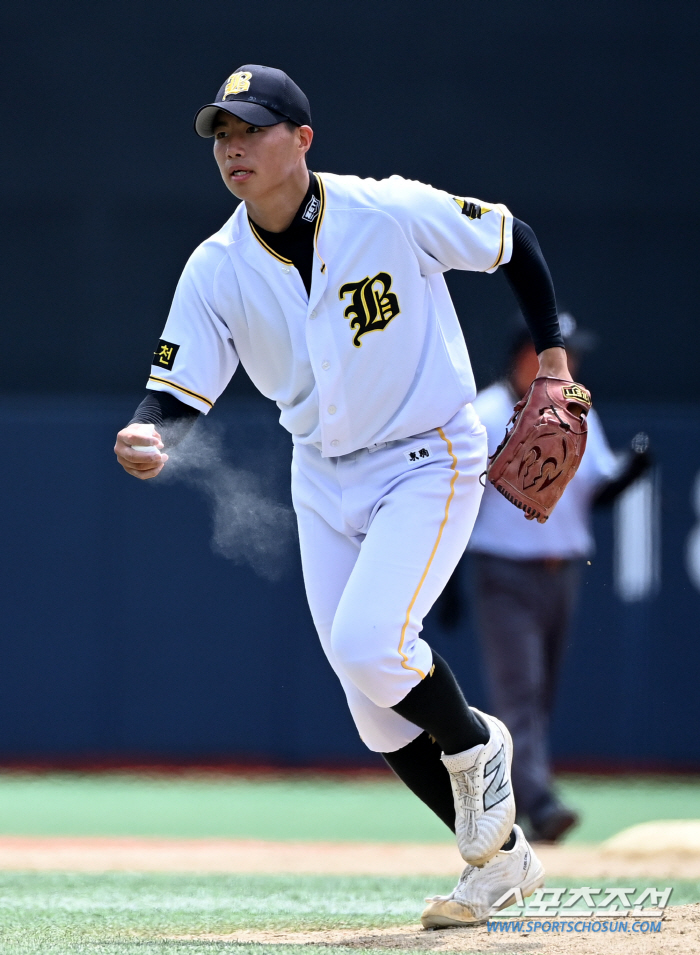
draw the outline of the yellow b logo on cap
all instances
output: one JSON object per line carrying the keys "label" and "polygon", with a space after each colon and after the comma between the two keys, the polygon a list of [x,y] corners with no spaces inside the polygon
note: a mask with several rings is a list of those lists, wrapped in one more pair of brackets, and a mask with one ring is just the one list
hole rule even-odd
{"label": "yellow b logo on cap", "polygon": [[232,94],[238,94],[249,89],[252,76],[251,72],[239,72],[231,75],[226,84],[224,92],[224,98]]}

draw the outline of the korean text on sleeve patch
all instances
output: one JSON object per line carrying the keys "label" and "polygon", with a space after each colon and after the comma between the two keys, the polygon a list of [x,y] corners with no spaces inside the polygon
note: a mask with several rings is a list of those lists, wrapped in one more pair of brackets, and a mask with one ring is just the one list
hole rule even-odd
{"label": "korean text on sleeve patch", "polygon": [[156,366],[170,370],[173,366],[175,358],[179,349],[180,345],[160,340],[154,354],[152,364]]}

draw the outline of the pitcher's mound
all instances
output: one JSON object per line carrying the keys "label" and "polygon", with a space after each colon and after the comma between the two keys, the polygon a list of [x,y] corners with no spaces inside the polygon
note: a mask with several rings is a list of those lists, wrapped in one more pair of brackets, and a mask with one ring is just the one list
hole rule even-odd
{"label": "pitcher's mound", "polygon": [[634,919],[626,918],[627,931],[589,933],[582,932],[559,934],[537,932],[510,934],[489,932],[486,926],[471,928],[428,931],[413,927],[406,927],[370,930],[340,930],[309,932],[244,931],[229,935],[188,936],[186,940],[255,943],[262,945],[321,945],[352,949],[400,949],[421,952],[459,952],[482,955],[494,952],[511,955],[530,952],[542,955],[602,955],[622,953],[629,955],[647,955],[662,952],[666,955],[685,955],[700,951],[700,904],[668,908],[660,931],[632,931]]}
{"label": "pitcher's mound", "polygon": [[684,858],[700,858],[700,820],[661,820],[636,825],[617,834],[606,841],[603,845],[603,854],[611,856],[624,856],[636,858],[647,858],[668,854]]}

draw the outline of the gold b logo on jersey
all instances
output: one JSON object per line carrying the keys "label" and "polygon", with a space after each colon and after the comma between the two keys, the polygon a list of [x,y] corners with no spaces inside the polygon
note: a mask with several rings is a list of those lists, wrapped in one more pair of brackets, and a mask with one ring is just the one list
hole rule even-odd
{"label": "gold b logo on jersey", "polygon": [[242,71],[231,75],[227,81],[224,91],[224,100],[230,95],[235,95],[248,90],[250,86],[250,81],[252,78],[252,74],[246,71]]}
{"label": "gold b logo on jersey", "polygon": [[401,312],[396,294],[390,291],[392,279],[388,273],[381,272],[371,278],[367,277],[358,282],[344,284],[338,292],[341,302],[348,294],[352,294],[352,302],[344,309],[344,317],[350,320],[350,327],[357,330],[352,341],[356,347],[361,347],[361,337],[368,332],[384,329],[394,317]]}

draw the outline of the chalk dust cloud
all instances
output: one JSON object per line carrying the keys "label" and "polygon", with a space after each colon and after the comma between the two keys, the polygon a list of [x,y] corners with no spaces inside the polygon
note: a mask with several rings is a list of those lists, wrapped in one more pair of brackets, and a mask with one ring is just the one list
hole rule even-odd
{"label": "chalk dust cloud", "polygon": [[210,507],[212,522],[211,545],[213,552],[238,564],[248,564],[259,576],[276,581],[284,574],[296,535],[296,523],[293,510],[263,493],[260,478],[253,472],[235,467],[229,462],[223,434],[211,426],[202,427],[199,422],[181,443],[167,449],[169,459],[157,482],[182,482],[194,488],[204,495]]}

